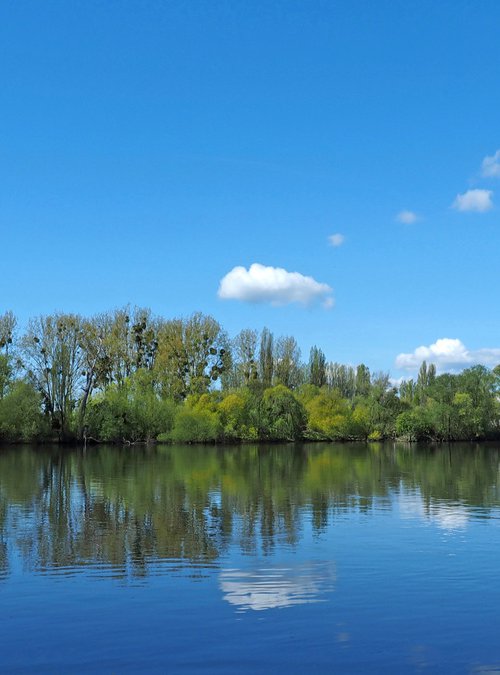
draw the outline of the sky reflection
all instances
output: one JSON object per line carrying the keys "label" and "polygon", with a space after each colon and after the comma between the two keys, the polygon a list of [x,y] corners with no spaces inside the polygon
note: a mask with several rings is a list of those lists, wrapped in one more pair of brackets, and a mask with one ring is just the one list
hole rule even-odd
{"label": "sky reflection", "polygon": [[243,611],[250,610],[258,611],[326,601],[328,593],[333,592],[335,577],[335,565],[331,562],[310,562],[294,567],[269,567],[253,570],[226,569],[221,572],[219,580],[224,599],[231,604]]}

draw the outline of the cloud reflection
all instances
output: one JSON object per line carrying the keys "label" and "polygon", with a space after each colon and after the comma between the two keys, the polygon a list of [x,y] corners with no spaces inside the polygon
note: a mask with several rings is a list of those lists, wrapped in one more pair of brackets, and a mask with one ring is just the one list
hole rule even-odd
{"label": "cloud reflection", "polygon": [[425,503],[422,497],[419,493],[401,493],[399,496],[399,505],[400,513],[403,518],[408,518],[415,517],[436,524],[440,529],[449,530],[465,529],[469,522],[469,514],[467,509],[464,505],[454,502],[435,502]]}
{"label": "cloud reflection", "polygon": [[273,567],[250,570],[227,569],[222,571],[219,578],[224,599],[244,611],[249,610],[259,611],[276,608],[282,608],[296,605],[326,601],[326,594],[332,591],[335,578],[335,564],[330,562],[314,563],[310,562],[294,567]]}

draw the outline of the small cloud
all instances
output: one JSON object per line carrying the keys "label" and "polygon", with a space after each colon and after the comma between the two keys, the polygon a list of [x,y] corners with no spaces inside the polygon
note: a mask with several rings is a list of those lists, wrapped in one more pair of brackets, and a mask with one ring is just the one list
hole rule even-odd
{"label": "small cloud", "polygon": [[222,278],[218,291],[218,296],[222,299],[234,299],[251,303],[268,303],[275,306],[296,303],[306,306],[322,299],[324,308],[333,307],[332,288],[326,284],[318,282],[312,277],[303,275],[297,272],[289,272],[285,269],[253,263],[248,270],[244,267],[240,266],[235,267]]}
{"label": "small cloud", "polygon": [[330,235],[328,238],[329,244],[334,247],[338,247],[342,245],[343,244],[345,240],[345,236],[339,233],[335,233],[337,234]]}
{"label": "small cloud", "polygon": [[495,152],[495,155],[484,157],[482,164],[482,175],[485,177],[500,177],[500,149]]}
{"label": "small cloud", "polygon": [[494,191],[482,189],[472,189],[458,195],[452,205],[452,207],[459,211],[464,211],[485,212],[493,208],[492,197]]}
{"label": "small cloud", "polygon": [[477,364],[489,366],[494,366],[500,363],[500,348],[484,348],[477,350],[468,350],[460,339],[441,338],[431,345],[418,347],[411,353],[401,353],[396,358],[396,366],[407,371],[416,371],[424,360],[435,365],[439,371],[458,371],[470,366]]}
{"label": "small cloud", "polygon": [[411,224],[415,223],[418,219],[417,214],[411,211],[407,210],[403,210],[397,214],[396,219],[398,222],[406,224]]}

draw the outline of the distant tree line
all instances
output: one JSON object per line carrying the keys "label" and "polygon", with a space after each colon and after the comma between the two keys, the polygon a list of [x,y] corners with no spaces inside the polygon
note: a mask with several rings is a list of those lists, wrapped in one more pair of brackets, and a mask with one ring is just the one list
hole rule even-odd
{"label": "distant tree line", "polygon": [[500,436],[500,368],[471,367],[458,374],[437,375],[434,365],[423,362],[417,377],[394,386],[387,373],[371,373],[366,365],[350,366],[328,361],[320,347],[312,347],[307,361],[303,361],[296,339],[290,336],[275,337],[266,327],[260,332],[244,328],[232,341],[214,317],[196,313],[187,318],[167,319],[153,316],[149,309],[125,307],[89,318],[61,313],[31,319],[24,333],[18,331],[16,317],[9,311],[0,316],[0,440],[9,442],[58,440],[63,441],[87,440],[126,443],[159,441],[186,442],[213,442],[301,440],[379,440],[399,437],[408,440],[475,440]]}

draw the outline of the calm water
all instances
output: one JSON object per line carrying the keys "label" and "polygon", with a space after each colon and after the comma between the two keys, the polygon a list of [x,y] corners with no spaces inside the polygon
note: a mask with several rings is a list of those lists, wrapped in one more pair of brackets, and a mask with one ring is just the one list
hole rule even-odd
{"label": "calm water", "polygon": [[102,447],[79,450],[4,448],[0,450],[0,672],[5,673],[409,673],[500,673],[500,449],[480,446],[454,446],[434,449],[392,445],[320,445],[224,448],[180,447],[122,449]]}

